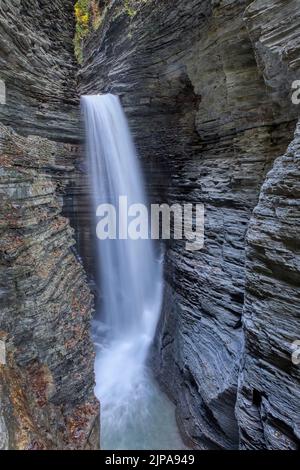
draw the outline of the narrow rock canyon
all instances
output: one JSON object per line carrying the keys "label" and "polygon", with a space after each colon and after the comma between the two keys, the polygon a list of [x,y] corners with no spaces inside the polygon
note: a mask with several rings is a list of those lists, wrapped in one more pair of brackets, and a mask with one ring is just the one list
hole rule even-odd
{"label": "narrow rock canyon", "polygon": [[6,105],[0,105],[0,186],[1,197],[0,338],[6,349],[6,364],[0,364],[0,449],[99,449],[99,404],[94,394],[94,350],[90,329],[95,300],[101,294],[94,289],[95,269],[95,237],[79,107],[80,96],[110,93],[120,96],[136,143],[150,201],[169,204],[200,203],[205,206],[205,245],[201,251],[188,252],[182,239],[165,243],[163,308],[151,354],[151,365],[161,387],[175,404],[177,422],[186,446],[195,449],[298,449],[300,440],[300,366],[292,361],[293,343],[300,339],[299,325],[300,277],[300,130],[298,122],[300,106],[292,102],[293,83],[300,78],[300,8],[297,0],[101,0],[90,2],[97,13],[97,25],[91,25],[80,45],[79,64],[74,54],[75,17],[73,0],[1,0],[0,5],[0,79],[6,83]]}

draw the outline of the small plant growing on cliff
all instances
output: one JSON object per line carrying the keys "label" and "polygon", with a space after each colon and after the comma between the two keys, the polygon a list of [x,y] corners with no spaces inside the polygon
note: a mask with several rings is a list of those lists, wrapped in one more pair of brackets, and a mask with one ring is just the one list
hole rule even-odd
{"label": "small plant growing on cliff", "polygon": [[134,0],[125,0],[124,5],[126,13],[132,18],[136,15],[137,11],[134,7]]}
{"label": "small plant growing on cliff", "polygon": [[91,0],[90,3],[91,14],[92,20],[92,26],[94,30],[97,30],[99,27],[102,21],[102,17],[104,16],[106,9],[106,3],[108,3],[109,2],[105,1],[102,2],[103,10],[102,15],[101,13],[99,3],[96,1],[98,0]]}
{"label": "small plant growing on cliff", "polygon": [[138,11],[142,4],[146,3],[149,0],[124,0],[124,5],[125,11],[130,18],[134,18],[138,12]]}

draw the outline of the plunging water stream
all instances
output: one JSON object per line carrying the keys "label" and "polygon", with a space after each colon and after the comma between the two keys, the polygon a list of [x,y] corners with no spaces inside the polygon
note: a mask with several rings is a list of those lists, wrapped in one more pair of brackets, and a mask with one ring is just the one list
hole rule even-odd
{"label": "plunging water stream", "polygon": [[[159,389],[146,365],[147,356],[154,337],[161,308],[162,290],[162,280],[161,263],[151,240],[107,239],[98,242],[97,262],[100,268],[101,290],[103,298],[101,308],[100,320],[95,320],[94,331],[97,354],[95,370],[96,374],[96,393],[101,403],[101,443],[103,449],[177,449],[183,447],[177,430],[173,406]],[[85,96],[82,99],[86,128],[88,154],[95,209],[101,204],[109,204],[118,209],[120,196],[126,196],[129,206],[135,204],[145,204],[144,186],[135,149],[124,113],[117,96],[109,95]],[[124,233],[128,222],[121,216],[118,221],[119,229]]]}

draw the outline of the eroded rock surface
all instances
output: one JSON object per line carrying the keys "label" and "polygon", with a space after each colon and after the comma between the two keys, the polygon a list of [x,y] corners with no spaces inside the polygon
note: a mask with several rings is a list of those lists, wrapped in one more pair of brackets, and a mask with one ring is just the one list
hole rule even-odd
{"label": "eroded rock surface", "polygon": [[298,124],[295,136],[285,155],[277,159],[262,188],[259,202],[252,217],[247,236],[246,265],[246,293],[243,315],[245,338],[245,346],[241,369],[237,411],[241,432],[241,447],[251,449],[261,448],[274,449],[297,449],[299,444],[300,430],[299,408],[300,404],[300,391],[299,387],[300,373],[299,364],[292,363],[293,343],[298,340],[299,326],[299,309],[300,263],[299,238],[300,210],[299,196],[300,192],[300,128]]}
{"label": "eroded rock surface", "polygon": [[68,184],[79,175],[74,165],[78,151],[79,138],[78,105],[75,78],[76,66],[73,56],[73,2],[64,0],[1,0],[0,5],[0,79],[5,80],[7,95],[6,105],[0,105],[0,185],[1,203],[0,226],[1,237],[0,248],[1,259],[0,270],[0,340],[5,346],[5,361],[0,362],[0,448],[21,449],[94,449],[99,448],[99,405],[93,394],[94,380],[93,364],[94,352],[90,334],[92,299],[83,270],[75,257],[73,233],[68,220],[61,215]]}
{"label": "eroded rock surface", "polygon": [[[237,411],[240,428],[240,436],[241,448],[299,449],[300,427],[299,409],[300,403],[300,365],[292,362],[293,343],[299,339],[299,318],[300,272],[299,231],[300,219],[299,196],[299,149],[300,139],[298,123],[294,137],[286,152],[276,160],[262,187],[258,204],[253,213],[247,234],[245,303],[243,313],[245,345],[241,365]],[[296,1],[281,2],[277,0],[269,2],[252,2],[245,13],[245,19],[266,84],[273,103],[274,120],[283,119],[288,120],[294,111],[299,115],[299,106],[291,110],[290,87],[291,80],[299,78],[300,36],[300,13],[299,6]]]}

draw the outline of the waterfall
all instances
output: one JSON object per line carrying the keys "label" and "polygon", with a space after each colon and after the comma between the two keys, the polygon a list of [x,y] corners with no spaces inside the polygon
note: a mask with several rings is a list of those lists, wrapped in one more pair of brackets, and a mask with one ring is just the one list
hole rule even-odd
{"label": "waterfall", "polygon": [[[110,335],[115,339],[133,338],[136,345],[138,339],[139,354],[144,355],[154,335],[159,315],[162,282],[160,268],[156,258],[153,243],[150,239],[146,240],[100,240],[98,253],[103,297],[102,319],[110,330]],[[123,196],[127,197],[128,206],[135,204],[146,204],[143,178],[139,166],[137,155],[125,116],[118,97],[110,94],[95,96],[86,96],[82,98],[86,127],[89,162],[95,209],[101,204],[111,204],[117,209],[119,205],[119,198]],[[122,219],[120,223],[126,227],[126,220]]]}
{"label": "waterfall", "polygon": [[[165,398],[160,396],[147,368],[146,363],[149,348],[154,337],[161,307],[162,289],[161,263],[151,240],[111,239],[98,241],[97,262],[100,268],[102,300],[99,320],[95,320],[94,331],[97,353],[95,370],[96,374],[96,393],[101,402],[102,436],[105,448],[141,448],[144,444],[139,442],[143,433],[149,432],[155,434],[155,429],[151,429],[149,416],[158,423],[164,419],[164,413],[159,409],[166,410]],[[108,94],[99,96],[82,96],[82,105],[85,121],[87,140],[87,148],[95,210],[101,204],[111,204],[118,209],[119,197],[127,196],[128,205],[146,203],[143,177],[140,170],[137,155],[125,116],[118,97]],[[127,224],[124,218],[120,217],[118,224],[122,231]],[[103,330],[107,332],[103,338]]]}

